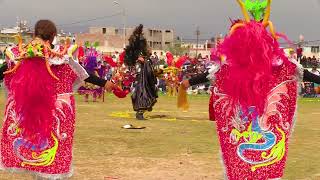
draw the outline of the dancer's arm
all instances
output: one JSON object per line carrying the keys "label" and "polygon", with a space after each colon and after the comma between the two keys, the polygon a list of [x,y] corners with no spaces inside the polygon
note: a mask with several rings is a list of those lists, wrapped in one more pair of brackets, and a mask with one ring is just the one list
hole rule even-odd
{"label": "dancer's arm", "polygon": [[0,80],[3,80],[4,76],[3,72],[4,73],[6,70],[7,72],[8,67],[6,63],[4,64],[0,67]]}
{"label": "dancer's arm", "polygon": [[[208,71],[207,73],[201,74],[191,78],[192,79],[187,80],[190,85],[191,86],[199,84],[202,84],[210,81],[209,80],[207,77],[208,75]],[[320,76],[316,75],[312,73],[307,70],[304,70],[303,75],[303,80],[306,81],[315,83],[320,84]]]}
{"label": "dancer's arm", "polygon": [[112,89],[116,86],[113,82],[105,80],[93,74],[89,74],[89,77],[83,81],[99,86],[102,87],[103,87],[108,91],[112,91]]}
{"label": "dancer's arm", "polygon": [[183,84],[185,88],[190,88],[188,87],[196,85],[200,84],[203,84],[211,81],[206,77],[209,75],[209,72],[205,72],[205,73],[200,74],[191,78],[192,79],[182,81],[182,85]]}
{"label": "dancer's arm", "polygon": [[303,81],[306,81],[315,83],[320,84],[320,76],[316,75],[312,73],[307,70],[304,70],[303,75]]}
{"label": "dancer's arm", "polygon": [[198,85],[199,84],[203,84],[211,81],[206,77],[210,74],[207,72],[200,74],[191,78],[190,80],[189,78],[189,82],[190,86]]}
{"label": "dancer's arm", "polygon": [[102,87],[104,87],[107,82],[107,80],[105,80],[99,77],[94,74],[89,74],[89,77],[83,81],[99,86]]}

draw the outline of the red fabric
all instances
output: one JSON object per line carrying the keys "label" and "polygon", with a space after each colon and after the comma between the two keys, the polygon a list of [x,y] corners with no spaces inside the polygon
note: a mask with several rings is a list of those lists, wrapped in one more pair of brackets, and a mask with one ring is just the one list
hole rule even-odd
{"label": "red fabric", "polygon": [[188,57],[187,56],[183,56],[179,58],[175,64],[175,67],[180,68],[181,68],[186,61],[187,61]]}
{"label": "red fabric", "polygon": [[171,52],[167,52],[166,54],[167,60],[167,64],[168,66],[172,66],[172,65],[174,58]]}
{"label": "red fabric", "polygon": [[123,90],[120,88],[116,88],[113,90],[113,94],[119,98],[125,98],[129,93],[129,91],[127,90]]}
{"label": "red fabric", "polygon": [[119,63],[122,65],[124,62],[125,55],[125,51],[123,51],[119,56]]}
{"label": "red fabric", "polygon": [[112,67],[117,67],[117,63],[113,61],[112,57],[106,55],[105,57],[104,55],[104,61],[110,65]]}
{"label": "red fabric", "polygon": [[214,113],[213,102],[213,93],[210,98],[209,105],[209,120],[214,121],[215,121]]}
{"label": "red fabric", "polygon": [[78,50],[78,59],[81,60],[84,58],[85,52],[84,54],[84,49],[81,45]]}

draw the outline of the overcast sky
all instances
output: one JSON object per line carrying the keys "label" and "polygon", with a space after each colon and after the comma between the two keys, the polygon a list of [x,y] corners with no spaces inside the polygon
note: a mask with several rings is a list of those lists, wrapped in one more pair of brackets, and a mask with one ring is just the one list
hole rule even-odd
{"label": "overcast sky", "polygon": [[[127,17],[126,19],[128,26],[134,26],[141,22],[148,27],[153,27],[170,28],[175,29],[177,35],[186,38],[195,38],[195,31],[197,26],[200,26],[201,38],[208,38],[218,34],[227,32],[230,23],[229,18],[243,17],[235,0],[118,0],[122,7],[113,5],[113,0],[28,0],[0,0],[0,27],[9,26],[14,25],[17,17],[27,20],[33,24],[36,20],[46,18],[53,20],[57,24],[67,24],[93,18],[106,16],[118,13],[122,11],[123,6],[126,10]],[[320,0],[273,0],[271,19],[275,25],[277,31],[286,33],[290,38],[294,40],[298,39],[299,35],[303,34],[306,40],[316,40],[320,39]],[[77,31],[86,32],[88,26],[122,26],[123,21],[121,15],[94,21],[66,26],[61,27],[66,31]]]}

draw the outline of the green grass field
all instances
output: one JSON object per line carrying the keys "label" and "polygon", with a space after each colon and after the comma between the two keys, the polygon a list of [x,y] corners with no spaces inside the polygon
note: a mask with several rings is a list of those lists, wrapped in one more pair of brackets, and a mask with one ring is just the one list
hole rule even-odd
{"label": "green grass field", "polygon": [[[191,106],[189,113],[177,111],[175,99],[171,97],[161,96],[153,112],[146,115],[151,119],[144,121],[137,121],[133,118],[134,114],[131,107],[130,99],[119,100],[110,95],[106,95],[106,103],[84,103],[81,97],[77,97],[77,114],[74,150],[74,176],[70,179],[89,179],[98,180],[115,179],[124,180],[128,179],[139,180],[182,180],[223,179],[223,169],[220,158],[216,132],[215,133],[215,123],[208,121],[208,96],[190,96]],[[320,103],[314,99],[300,99],[298,118],[289,149],[289,157],[285,175],[285,179],[320,179]],[[31,176],[23,174],[12,174],[1,171],[0,179],[31,179]],[[120,127],[129,124],[148,127],[143,130],[125,130]],[[0,108],[3,115],[4,109],[4,95],[0,92]]]}

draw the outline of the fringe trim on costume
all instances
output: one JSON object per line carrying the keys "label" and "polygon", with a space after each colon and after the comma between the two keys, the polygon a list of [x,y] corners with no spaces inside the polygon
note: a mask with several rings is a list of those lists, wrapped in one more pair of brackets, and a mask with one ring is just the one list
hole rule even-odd
{"label": "fringe trim on costume", "polygon": [[74,91],[78,90],[81,86],[83,84],[84,80],[88,78],[89,76],[85,69],[78,63],[73,59],[71,57],[69,60],[69,65],[70,67],[74,72],[77,76],[77,78],[74,83],[73,86]]}
{"label": "fringe trim on costume", "polygon": [[302,65],[297,61],[294,59],[288,58],[291,63],[295,64],[297,69],[296,70],[296,76],[299,82],[301,82],[303,79],[304,69]]}
{"label": "fringe trim on costume", "polygon": [[215,63],[216,64],[214,64],[209,67],[209,72],[208,70],[209,74],[207,77],[207,79],[209,79],[211,81],[215,81],[216,79],[216,74],[220,69],[220,65],[219,65]]}
{"label": "fringe trim on costume", "polygon": [[186,88],[181,84],[178,91],[177,104],[177,106],[178,108],[183,110],[186,111],[189,109],[189,103],[188,101]]}
{"label": "fringe trim on costume", "polygon": [[10,173],[24,173],[37,176],[39,177],[46,178],[52,180],[58,179],[69,178],[73,175],[73,168],[71,168],[69,173],[61,174],[51,174],[41,173],[34,171],[32,171],[20,168],[9,168],[2,166],[2,163],[0,166],[0,170],[6,171]]}

